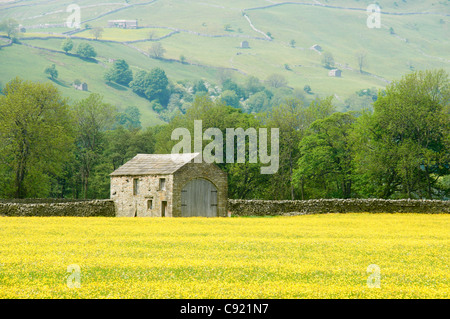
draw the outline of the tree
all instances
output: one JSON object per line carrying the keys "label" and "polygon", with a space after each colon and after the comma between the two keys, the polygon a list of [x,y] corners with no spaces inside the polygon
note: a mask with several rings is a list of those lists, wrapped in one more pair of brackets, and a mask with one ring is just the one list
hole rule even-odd
{"label": "tree", "polygon": [[78,46],[77,50],[77,54],[84,58],[94,58],[98,55],[93,47],[93,46],[87,43],[82,43]]}
{"label": "tree", "polygon": [[141,114],[138,108],[134,106],[129,106],[131,107],[127,107],[123,113],[118,113],[116,121],[117,125],[122,126],[128,129],[139,129],[142,127],[140,119],[141,118]]}
{"label": "tree", "polygon": [[306,85],[304,86],[304,90],[307,94],[311,94],[312,89],[311,89],[310,85]]}
{"label": "tree", "polygon": [[168,88],[169,81],[164,71],[160,68],[154,68],[149,72],[143,71],[139,71],[136,75],[135,79],[130,84],[130,86],[134,92],[146,98],[151,101],[155,100],[159,103],[163,105],[167,105],[170,96],[170,92]]}
{"label": "tree", "polygon": [[244,88],[243,88],[231,79],[226,79],[222,84],[222,89],[223,91],[227,91],[227,90],[235,92],[239,99],[247,97],[246,96],[245,92]]}
{"label": "tree", "polygon": [[284,103],[273,108],[266,116],[263,121],[264,126],[279,129],[279,169],[277,173],[270,176],[270,187],[267,191],[269,198],[276,199],[295,199],[294,186],[292,179],[293,170],[298,158],[298,142],[302,137],[304,129],[303,128],[303,105],[301,100],[289,99]]}
{"label": "tree", "polygon": [[186,62],[186,57],[184,55],[180,55],[180,62],[183,64],[187,63]]}
{"label": "tree", "polygon": [[73,49],[73,43],[72,39],[68,38],[66,38],[62,43],[61,47],[66,54]]}
{"label": "tree", "polygon": [[72,119],[66,99],[62,97],[59,91],[52,84],[27,81],[16,78],[7,84],[4,91],[5,95],[0,97],[0,144],[2,148],[0,155],[0,197],[14,197],[18,198],[35,197],[45,197],[49,195],[52,180],[61,175],[64,164],[69,158],[73,141]]}
{"label": "tree", "polygon": [[160,68],[153,68],[148,75],[149,79],[149,84],[146,88],[145,93],[146,97],[151,101],[153,100],[157,100],[163,105],[167,105],[168,100],[170,96],[170,91],[169,93],[168,86],[169,82],[165,72]]}
{"label": "tree", "polygon": [[251,112],[258,113],[262,112],[267,111],[270,105],[269,97],[267,96],[266,92],[262,91],[254,94],[246,101],[246,111],[249,113],[253,113]]}
{"label": "tree", "polygon": [[152,57],[156,59],[162,59],[166,51],[163,47],[161,43],[157,42],[155,43],[153,43],[149,50],[149,54],[151,58]]}
{"label": "tree", "polygon": [[311,198],[348,198],[352,197],[353,172],[353,155],[351,133],[356,118],[350,113],[335,113],[324,119],[320,119],[312,123],[307,135],[302,140],[299,145],[300,151],[300,157],[298,161],[298,167],[294,172],[294,180],[296,184],[307,190],[302,190],[303,196]]}
{"label": "tree", "polygon": [[264,90],[265,89],[264,86],[258,78],[254,76],[248,76],[246,79],[245,84],[244,86],[247,92],[251,94],[255,94],[256,93]]}
{"label": "tree", "polygon": [[0,23],[0,31],[4,31],[7,35],[8,38],[11,38],[16,36],[19,32],[19,23],[15,20],[11,18],[5,20]]}
{"label": "tree", "polygon": [[296,41],[295,40],[291,40],[290,43],[289,43],[292,48],[295,48],[296,45]]}
{"label": "tree", "polygon": [[237,108],[241,107],[240,106],[240,100],[235,91],[228,90],[224,90],[226,91],[223,91],[220,98],[220,99],[223,104]]}
{"label": "tree", "polygon": [[287,82],[284,76],[283,76],[279,74],[271,74],[266,80],[266,82],[270,87],[275,88],[279,88],[287,86]]}
{"label": "tree", "polygon": [[262,120],[262,125],[275,128],[279,128],[280,133],[279,142],[279,169],[277,173],[270,176],[267,188],[266,198],[273,199],[295,199],[298,195],[302,200],[306,196],[303,190],[305,181],[301,179],[294,182],[293,175],[295,169],[300,155],[299,144],[312,122],[328,117],[334,110],[331,97],[324,99],[316,99],[306,108],[303,101],[297,98],[288,98],[281,104],[272,108]]}
{"label": "tree", "polygon": [[155,140],[154,134],[152,128],[149,128],[144,131],[139,129],[126,129],[122,127],[118,127],[117,129],[105,132],[105,138],[107,147],[105,150],[106,159],[112,164],[112,169],[115,170],[139,153],[150,154],[154,154]]}
{"label": "tree", "polygon": [[146,89],[150,84],[150,79],[147,71],[142,70],[137,72],[133,79],[133,81],[129,84],[131,89],[137,94],[143,97],[145,97],[145,93]]}
{"label": "tree", "polygon": [[133,74],[129,67],[129,66],[125,60],[121,59],[114,61],[112,68],[108,70],[105,74],[105,79],[109,82],[115,82],[122,85],[128,86],[129,84],[133,79]]}
{"label": "tree", "polygon": [[104,30],[102,27],[94,27],[96,28],[92,28],[90,31],[91,34],[95,39],[96,40],[100,39],[102,37]]}
{"label": "tree", "polygon": [[333,96],[330,96],[326,98],[317,98],[312,101],[309,106],[304,112],[305,124],[305,129],[309,127],[313,122],[317,120],[326,118],[335,112],[335,107],[333,104]]}
{"label": "tree", "polygon": [[322,60],[321,61],[324,67],[328,69],[329,69],[333,68],[335,64],[333,56],[330,52],[326,51],[325,51],[322,56]]}
{"label": "tree", "polygon": [[108,104],[103,102],[103,98],[97,94],[92,94],[87,98],[80,101],[74,106],[74,114],[76,122],[76,130],[77,134],[76,141],[76,154],[78,161],[83,197],[88,199],[89,185],[90,177],[94,168],[99,162],[100,157],[104,148],[104,132],[113,125],[115,117],[115,108]]}
{"label": "tree", "polygon": [[44,71],[44,73],[50,75],[51,79],[57,79],[58,77],[58,70],[57,72],[55,64],[50,65],[52,66],[47,67]]}
{"label": "tree", "polygon": [[362,50],[361,50],[357,52],[356,52],[355,56],[357,61],[360,73],[362,73],[362,69],[367,66],[367,55],[366,51]]}
{"label": "tree", "polygon": [[395,81],[387,86],[385,95],[379,95],[377,100],[374,104],[374,112],[361,118],[358,124],[357,135],[360,147],[358,151],[358,168],[361,175],[366,175],[369,182],[364,183],[360,186],[368,196],[387,198],[391,196],[413,198],[431,198],[437,194],[438,190],[437,184],[440,177],[450,173],[450,117],[449,113],[450,87],[447,73],[442,70],[416,72],[406,75],[400,81]]}
{"label": "tree", "polygon": [[193,93],[196,94],[198,93],[203,94],[208,93],[208,90],[205,84],[204,80],[200,79],[194,83],[193,89]]}

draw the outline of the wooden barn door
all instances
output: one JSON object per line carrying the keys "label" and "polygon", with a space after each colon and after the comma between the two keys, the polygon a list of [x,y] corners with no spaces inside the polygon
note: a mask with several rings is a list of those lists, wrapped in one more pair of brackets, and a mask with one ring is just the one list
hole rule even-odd
{"label": "wooden barn door", "polygon": [[181,193],[181,207],[182,217],[194,217],[198,216],[207,217],[217,217],[217,190],[215,186],[210,182],[204,179],[194,179],[186,184]]}

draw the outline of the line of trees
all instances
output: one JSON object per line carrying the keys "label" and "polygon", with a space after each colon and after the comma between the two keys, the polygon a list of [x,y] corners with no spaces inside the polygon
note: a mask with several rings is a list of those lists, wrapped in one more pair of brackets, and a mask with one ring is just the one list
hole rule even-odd
{"label": "line of trees", "polygon": [[[286,99],[265,113],[250,114],[229,105],[222,99],[213,100],[206,95],[198,95],[184,114],[178,114],[166,125],[144,129],[140,127],[139,112],[135,107],[119,113],[112,105],[104,103],[101,96],[94,94],[70,106],[52,84],[35,83],[16,79],[7,84],[0,99],[0,143],[3,147],[0,157],[0,197],[42,197],[109,198],[109,174],[138,153],[170,153],[177,141],[171,141],[172,130],[182,127],[189,129],[192,135],[194,120],[202,120],[204,131],[210,127],[219,128],[225,136],[226,128],[280,128],[279,146],[280,152],[278,173],[271,175],[261,175],[261,163],[217,164],[228,173],[230,198],[289,199],[335,198],[448,198],[450,190],[450,92],[448,74],[442,70],[412,72],[392,84],[376,97],[372,110],[356,112],[336,112],[331,98],[316,99],[307,105],[304,100],[293,97]],[[197,82],[196,90],[202,91],[207,88]],[[239,90],[229,82],[229,89]],[[146,75],[142,73],[142,80],[146,81]]]}
{"label": "line of trees", "polygon": [[[77,54],[83,58],[87,58],[87,59],[91,58],[95,58],[97,55],[97,53],[92,45],[84,42],[79,44],[76,50],[76,54]],[[61,48],[66,54],[69,52],[74,48],[74,44],[72,39],[71,38],[67,38],[61,42]]]}

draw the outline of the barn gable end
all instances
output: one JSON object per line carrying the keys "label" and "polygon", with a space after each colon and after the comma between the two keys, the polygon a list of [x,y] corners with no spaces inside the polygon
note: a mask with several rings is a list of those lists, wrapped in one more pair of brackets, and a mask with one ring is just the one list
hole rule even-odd
{"label": "barn gable end", "polygon": [[207,180],[213,184],[217,191],[217,216],[222,217],[227,217],[228,186],[227,179],[227,174],[215,165],[214,164],[200,163],[188,163],[178,170],[174,175],[173,201],[174,205],[173,213],[174,217],[182,217],[182,206],[181,197],[183,189],[191,180],[198,179]]}

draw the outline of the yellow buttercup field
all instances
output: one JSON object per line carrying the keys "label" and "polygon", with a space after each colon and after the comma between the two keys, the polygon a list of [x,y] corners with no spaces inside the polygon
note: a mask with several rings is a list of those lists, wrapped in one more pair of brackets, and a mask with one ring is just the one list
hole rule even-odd
{"label": "yellow buttercup field", "polygon": [[69,218],[65,217],[43,218],[0,218],[0,298],[268,298],[449,298],[449,263],[450,215],[388,214],[329,214],[292,217],[258,218],[177,219],[125,218]]}

